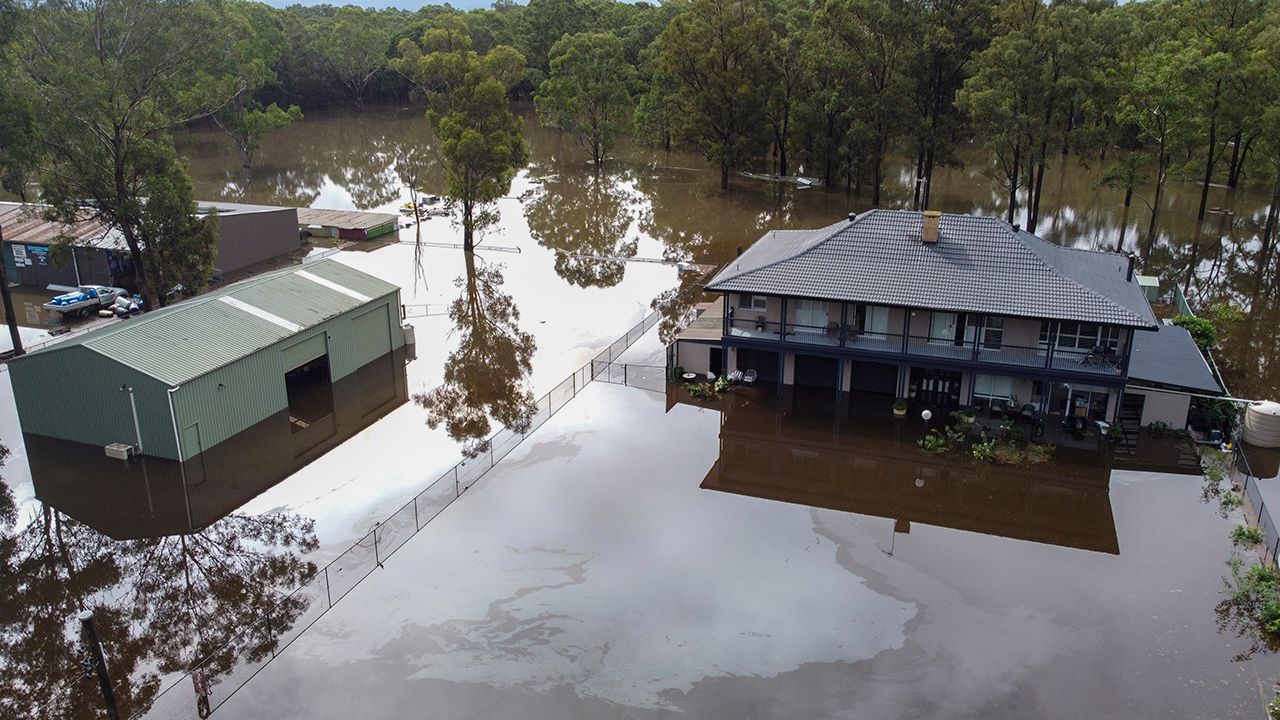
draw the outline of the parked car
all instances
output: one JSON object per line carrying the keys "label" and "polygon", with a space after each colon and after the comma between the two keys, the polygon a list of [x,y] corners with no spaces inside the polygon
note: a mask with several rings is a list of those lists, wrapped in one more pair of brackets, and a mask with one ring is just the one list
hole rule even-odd
{"label": "parked car", "polygon": [[81,316],[112,305],[118,297],[129,297],[129,292],[123,288],[119,288],[95,285],[80,286],[75,290],[55,297],[42,306],[47,310],[59,313],[65,316]]}

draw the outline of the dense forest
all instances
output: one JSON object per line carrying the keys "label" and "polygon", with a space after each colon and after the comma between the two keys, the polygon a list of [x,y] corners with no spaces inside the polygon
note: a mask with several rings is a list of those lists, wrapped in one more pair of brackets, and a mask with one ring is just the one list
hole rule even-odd
{"label": "dense forest", "polygon": [[68,0],[60,2],[1,0],[0,65],[19,80],[0,88],[0,173],[8,192],[39,196],[69,219],[84,210],[73,202],[92,197],[96,214],[121,227],[132,248],[155,247],[152,285],[197,272],[171,267],[186,254],[160,251],[198,230],[147,217],[130,197],[159,195],[179,207],[190,195],[169,136],[173,129],[209,117],[224,130],[248,167],[262,137],[318,107],[424,103],[467,242],[492,219],[489,207],[527,156],[512,101],[532,101],[544,123],[574,135],[602,165],[619,135],[661,147],[695,147],[719,168],[726,189],[735,168],[816,177],[828,187],[863,193],[878,206],[887,154],[914,157],[914,207],[928,208],[934,170],[957,163],[957,147],[970,142],[987,150],[993,186],[1008,199],[1008,220],[1036,230],[1046,166],[1059,161],[1101,166],[1105,183],[1148,208],[1147,236],[1155,234],[1168,178],[1193,178],[1202,188],[1197,214],[1205,217],[1209,186],[1254,179],[1275,188],[1260,247],[1270,257],[1280,199],[1280,3],[1273,0],[1152,0],[1119,4],[1102,0],[678,0],[657,5],[599,0],[532,0],[465,12],[439,4],[409,11],[297,5],[281,9],[243,0]]}

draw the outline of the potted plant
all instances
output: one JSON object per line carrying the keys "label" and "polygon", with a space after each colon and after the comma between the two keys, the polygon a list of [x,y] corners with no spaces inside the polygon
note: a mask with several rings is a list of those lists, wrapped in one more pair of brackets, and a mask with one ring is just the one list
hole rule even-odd
{"label": "potted plant", "polygon": [[906,400],[899,398],[893,403],[893,413],[895,417],[906,417],[908,406]]}

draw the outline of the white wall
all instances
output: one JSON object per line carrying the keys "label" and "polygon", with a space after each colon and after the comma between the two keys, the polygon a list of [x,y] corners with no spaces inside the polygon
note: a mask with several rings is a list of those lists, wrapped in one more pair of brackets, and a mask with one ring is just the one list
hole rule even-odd
{"label": "white wall", "polygon": [[676,346],[676,362],[678,366],[683,367],[686,372],[692,372],[705,375],[709,370],[709,359],[711,346],[689,342],[677,341]]}
{"label": "white wall", "polygon": [[1144,406],[1140,424],[1146,426],[1158,421],[1166,423],[1174,429],[1182,429],[1186,427],[1190,404],[1190,396],[1148,389],[1126,388],[1126,394],[1145,396]]}

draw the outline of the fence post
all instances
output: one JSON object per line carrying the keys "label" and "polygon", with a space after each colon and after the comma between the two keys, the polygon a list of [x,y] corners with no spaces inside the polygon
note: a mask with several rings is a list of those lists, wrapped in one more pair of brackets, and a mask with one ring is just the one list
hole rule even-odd
{"label": "fence post", "polygon": [[624,372],[624,386],[629,385],[628,378],[627,363],[622,365]]}
{"label": "fence post", "polygon": [[376,523],[372,532],[374,541],[375,557],[375,565],[381,565],[377,532],[381,523]]}
{"label": "fence post", "polygon": [[490,442],[490,449],[489,453],[490,457],[490,468],[492,469],[495,464],[494,455],[493,444],[494,443]]}
{"label": "fence post", "polygon": [[413,500],[414,513],[415,519],[415,533],[420,531],[421,527],[419,522],[419,518],[417,504],[417,496],[415,496]]}
{"label": "fence post", "polygon": [[571,377],[572,387],[572,395],[576,398],[577,386],[577,371],[575,371]]}
{"label": "fence post", "polygon": [[1280,565],[1277,559],[1277,553],[1280,553],[1280,538],[1277,538],[1276,542],[1273,548],[1272,559],[1273,565]]}
{"label": "fence post", "polygon": [[330,610],[333,606],[331,595],[331,588],[329,578],[328,567],[327,565],[324,569],[326,592],[327,599]]}
{"label": "fence post", "polygon": [[453,467],[455,486],[455,497],[460,497],[460,493],[461,493],[458,474],[458,466],[457,464]]}

